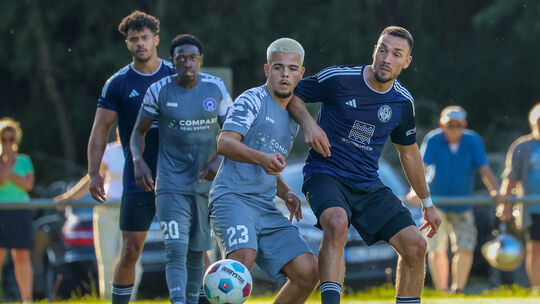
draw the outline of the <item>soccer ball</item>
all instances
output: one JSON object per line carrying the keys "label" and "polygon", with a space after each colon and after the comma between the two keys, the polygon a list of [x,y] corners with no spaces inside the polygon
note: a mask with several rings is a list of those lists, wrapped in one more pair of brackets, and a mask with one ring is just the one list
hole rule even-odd
{"label": "soccer ball", "polygon": [[241,263],[237,261],[229,259],[225,259],[213,263],[207,270],[203,279],[203,285],[205,294],[208,300],[213,304],[240,304],[246,301],[250,294],[252,289],[252,278],[248,269]]}

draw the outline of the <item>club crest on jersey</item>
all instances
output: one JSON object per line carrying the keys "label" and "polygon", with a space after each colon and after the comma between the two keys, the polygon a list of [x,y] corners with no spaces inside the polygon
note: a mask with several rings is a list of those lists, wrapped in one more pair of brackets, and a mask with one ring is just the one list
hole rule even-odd
{"label": "club crest on jersey", "polygon": [[217,103],[215,99],[210,97],[204,100],[203,105],[206,111],[211,112],[215,110],[217,106]]}
{"label": "club crest on jersey", "polygon": [[377,114],[379,120],[384,123],[388,122],[391,118],[392,114],[392,112],[391,108],[387,105],[384,105],[380,107]]}
{"label": "club crest on jersey", "polygon": [[358,142],[362,144],[370,144],[371,139],[374,133],[375,127],[376,126],[361,121],[355,120],[354,124],[349,134],[349,139]]}

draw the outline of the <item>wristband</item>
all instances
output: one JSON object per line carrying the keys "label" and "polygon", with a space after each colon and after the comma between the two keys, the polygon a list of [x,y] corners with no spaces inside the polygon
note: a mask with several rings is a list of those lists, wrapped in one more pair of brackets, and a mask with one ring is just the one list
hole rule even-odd
{"label": "wristband", "polygon": [[426,208],[433,206],[433,203],[430,195],[429,197],[422,199],[421,200],[423,207]]}

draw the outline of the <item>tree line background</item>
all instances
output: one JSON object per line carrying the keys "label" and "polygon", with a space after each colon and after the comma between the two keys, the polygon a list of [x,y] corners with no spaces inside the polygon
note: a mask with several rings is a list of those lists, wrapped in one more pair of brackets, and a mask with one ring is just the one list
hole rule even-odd
{"label": "tree line background", "polygon": [[[24,135],[20,151],[31,156],[34,163],[38,185],[45,185],[55,180],[77,178],[86,172],[86,147],[99,95],[106,79],[132,60],[117,27],[122,18],[136,9],[149,12],[161,20],[159,57],[169,60],[168,47],[172,38],[179,33],[193,33],[203,42],[205,65],[231,67],[234,74],[233,98],[248,88],[262,84],[265,80],[262,66],[265,62],[265,51],[270,42],[280,37],[287,36],[298,40],[306,50],[306,77],[327,66],[341,64],[370,64],[373,47],[382,29],[388,25],[400,25],[410,30],[415,39],[412,65],[399,77],[415,98],[419,144],[427,131],[436,127],[442,107],[453,104],[462,105],[468,112],[469,126],[483,137],[488,152],[505,152],[515,137],[529,132],[527,114],[532,105],[539,101],[537,52],[540,48],[540,2],[523,0],[391,1],[304,0],[292,1],[239,0],[235,1],[172,1],[168,0],[94,1],[67,0],[57,1],[21,0],[4,2],[0,13],[0,59],[1,89],[0,116],[9,116],[21,121]],[[306,154],[300,137],[293,153]]]}

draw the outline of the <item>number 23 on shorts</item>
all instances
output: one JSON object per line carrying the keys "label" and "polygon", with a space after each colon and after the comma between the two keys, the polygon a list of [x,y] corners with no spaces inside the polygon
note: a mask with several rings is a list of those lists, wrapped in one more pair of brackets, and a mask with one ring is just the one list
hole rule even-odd
{"label": "number 23 on shorts", "polygon": [[232,226],[231,225],[228,229],[227,227],[228,242],[228,246],[231,247],[237,244],[240,244],[247,243],[249,240],[248,230],[246,226],[242,225],[236,225],[236,227]]}

